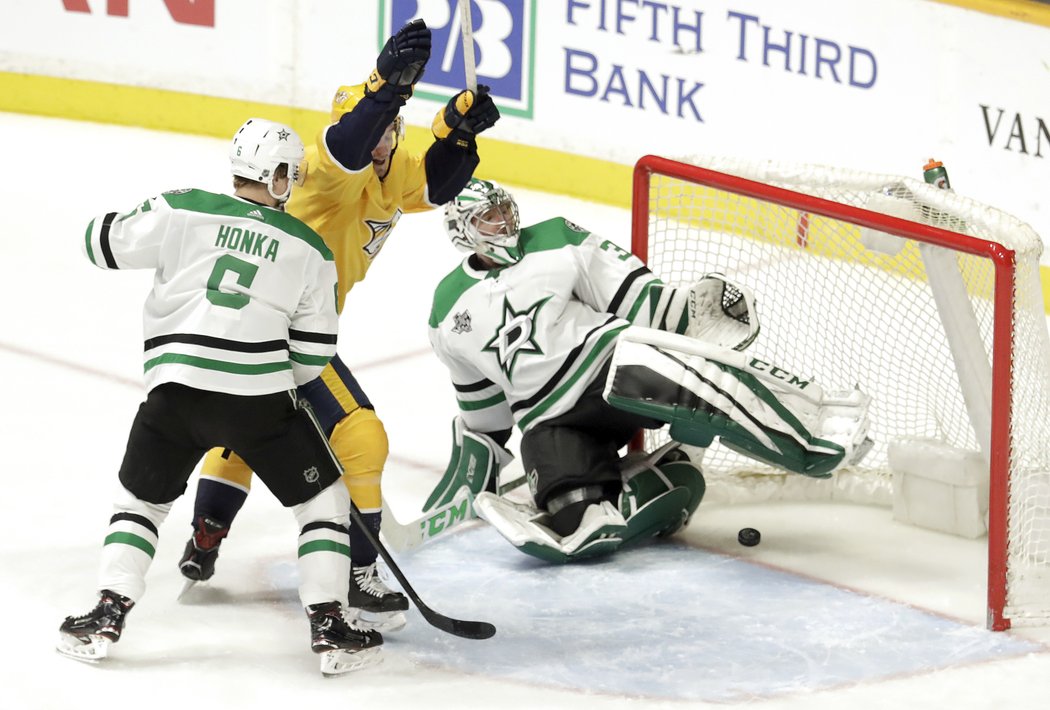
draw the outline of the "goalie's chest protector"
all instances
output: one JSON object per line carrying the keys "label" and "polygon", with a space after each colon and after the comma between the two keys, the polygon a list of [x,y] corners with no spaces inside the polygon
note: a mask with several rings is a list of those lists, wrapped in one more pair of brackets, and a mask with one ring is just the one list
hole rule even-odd
{"label": "goalie's chest protector", "polygon": [[453,378],[457,385],[470,385],[482,378],[499,385],[506,395],[516,421],[524,431],[538,421],[556,416],[571,408],[612,352],[616,335],[629,323],[581,299],[580,293],[592,293],[586,282],[595,275],[586,270],[585,245],[566,243],[558,247],[530,251],[515,265],[489,271],[472,269],[467,259],[439,285],[431,322],[433,343],[445,362],[470,363],[461,373],[453,369]]}

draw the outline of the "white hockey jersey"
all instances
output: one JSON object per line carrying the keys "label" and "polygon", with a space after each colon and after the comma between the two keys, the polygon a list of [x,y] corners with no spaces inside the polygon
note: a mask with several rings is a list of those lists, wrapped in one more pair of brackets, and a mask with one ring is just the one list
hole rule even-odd
{"label": "white hockey jersey", "polygon": [[634,255],[560,217],[526,228],[521,231],[520,244],[525,256],[516,264],[487,272],[471,268],[468,256],[436,289],[429,325],[433,350],[450,371],[462,418],[469,429],[485,432],[507,429],[515,422],[522,431],[571,409],[612,353],[618,334],[630,324],[651,325],[652,302],[664,285]]}
{"label": "white hockey jersey", "polygon": [[337,274],[332,254],[319,235],[294,216],[235,197],[196,190],[176,190],[148,200],[126,214],[108,213],[89,222],[81,248],[95,265],[108,269],[155,268],[154,284],[143,309],[144,367],[147,391],[165,382],[176,382],[200,389],[240,395],[260,395],[288,390],[317,377],[335,352],[338,323],[336,304]]}

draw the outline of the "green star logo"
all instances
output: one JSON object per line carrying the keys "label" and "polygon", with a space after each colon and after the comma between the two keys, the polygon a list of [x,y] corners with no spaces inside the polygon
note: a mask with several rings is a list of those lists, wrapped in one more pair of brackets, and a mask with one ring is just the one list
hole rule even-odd
{"label": "green star logo", "polygon": [[550,299],[549,295],[522,311],[516,311],[505,296],[503,304],[502,321],[495,334],[482,349],[483,352],[491,352],[495,354],[504,373],[510,381],[519,355],[525,354],[544,355],[534,336],[535,321],[539,310]]}

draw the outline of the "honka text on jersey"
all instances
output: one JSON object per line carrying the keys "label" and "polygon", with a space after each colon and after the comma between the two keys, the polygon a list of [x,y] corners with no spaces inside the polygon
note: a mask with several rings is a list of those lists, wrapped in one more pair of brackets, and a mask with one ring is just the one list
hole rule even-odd
{"label": "honka text on jersey", "polygon": [[226,225],[220,225],[214,246],[265,258],[275,263],[280,244],[278,240],[264,234]]}
{"label": "honka text on jersey", "polygon": [[318,234],[301,221],[284,212],[232,196],[191,189],[172,191],[147,200],[128,213],[109,212],[92,219],[81,241],[84,253],[97,267],[109,269],[155,269],[158,275],[143,307],[143,371],[147,390],[170,381],[203,390],[248,396],[285,391],[316,378],[335,353],[338,329],[336,270],[332,253]]}

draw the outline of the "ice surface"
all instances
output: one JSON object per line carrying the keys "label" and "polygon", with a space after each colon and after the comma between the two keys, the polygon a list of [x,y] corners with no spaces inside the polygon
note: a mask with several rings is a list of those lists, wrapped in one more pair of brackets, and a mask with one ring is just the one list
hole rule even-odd
{"label": "ice surface", "polygon": [[[1046,631],[985,632],[985,544],[894,524],[889,509],[833,504],[702,507],[679,539],[628,552],[612,560],[570,567],[545,567],[516,552],[481,523],[402,557],[405,573],[430,606],[446,614],[495,622],[496,638],[472,642],[440,634],[411,611],[405,631],[387,636],[384,664],[337,680],[321,678],[295,590],[295,522],[262,487],[251,495],[222,551],[215,580],[174,601],[183,584],[175,566],[188,532],[194,479],[163,527],[147,590],[106,662],[94,667],[58,656],[53,646],[61,618],[93,606],[95,571],[130,420],[142,398],[140,308],[151,278],[143,272],[110,273],[93,268],[78,251],[89,218],[108,211],[122,211],[163,190],[192,186],[220,191],[228,188],[225,141],[0,113],[8,147],[0,224],[0,301],[3,305],[0,363],[6,373],[0,434],[5,489],[0,501],[0,590],[8,649],[0,666],[0,708],[285,708],[728,708],[1043,708],[1050,693],[1050,658]],[[350,293],[339,348],[387,424],[392,450],[383,485],[401,520],[412,518],[445,465],[454,400],[443,369],[429,353],[425,327],[433,285],[460,259],[441,232],[439,214],[405,215],[365,282]],[[561,214],[626,246],[629,222],[624,211],[524,190],[517,192],[526,224]],[[737,529],[759,527],[763,543],[751,549],[736,544]]]}

